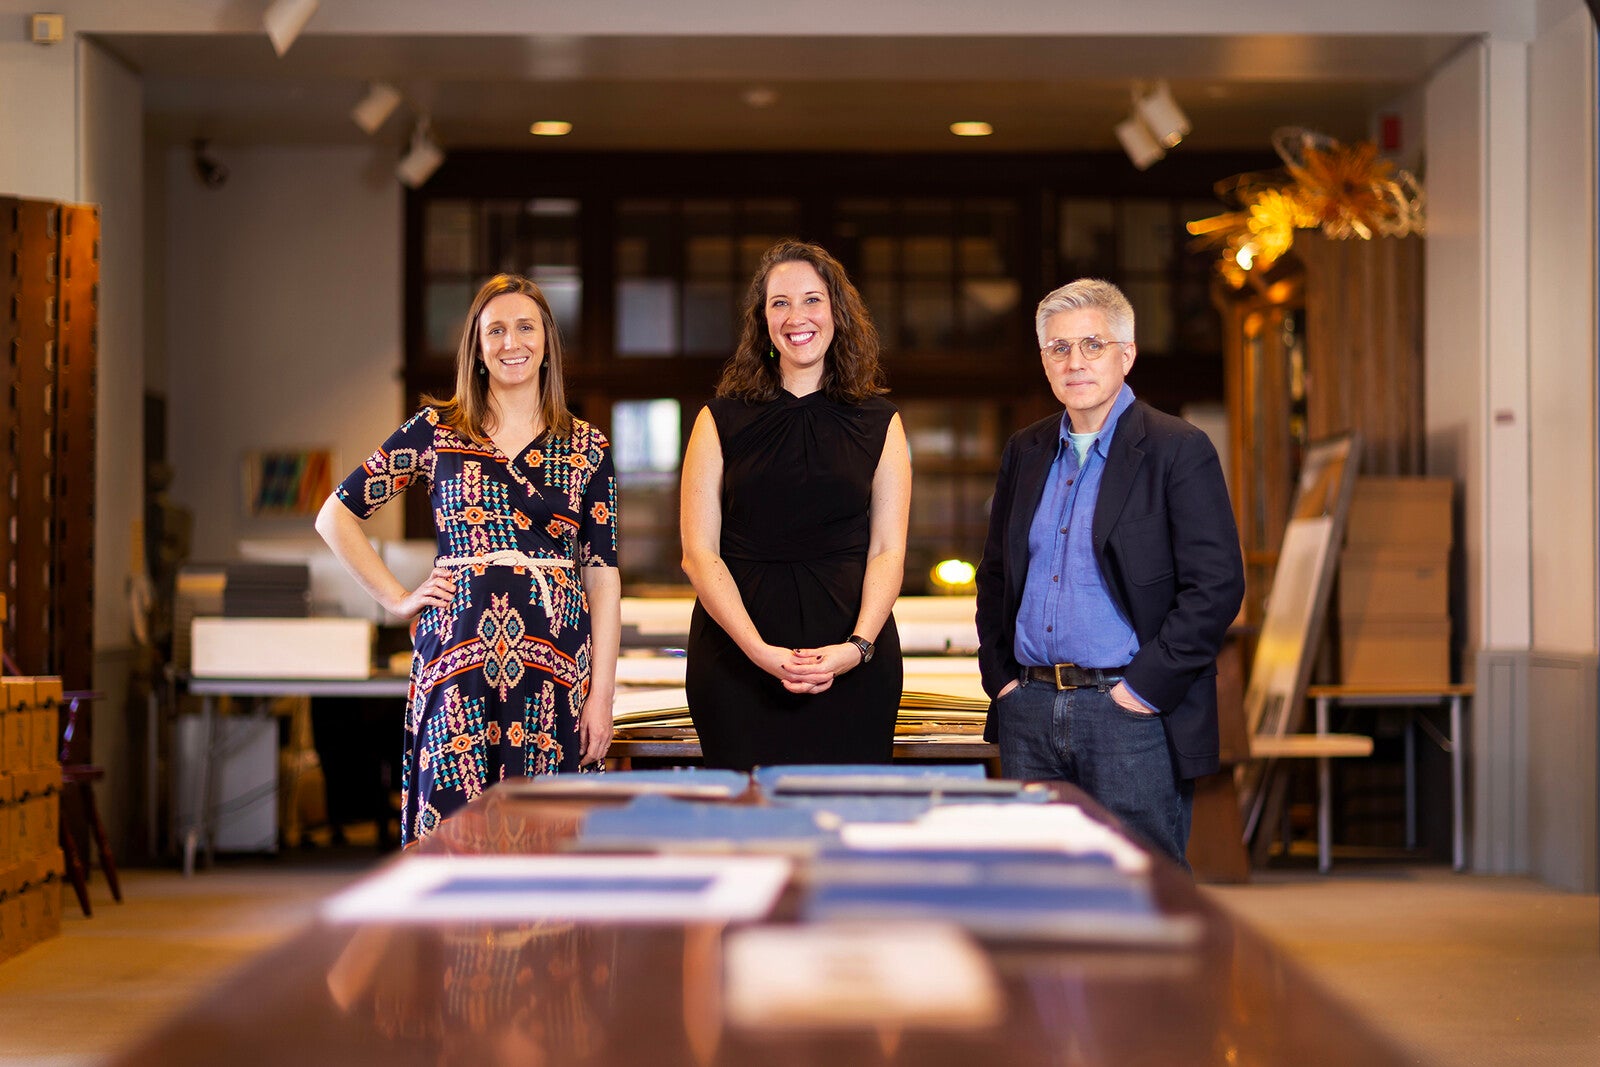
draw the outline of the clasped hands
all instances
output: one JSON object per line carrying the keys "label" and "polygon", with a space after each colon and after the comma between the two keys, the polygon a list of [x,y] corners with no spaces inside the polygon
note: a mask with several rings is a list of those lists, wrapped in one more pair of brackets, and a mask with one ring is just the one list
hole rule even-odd
{"label": "clasped hands", "polygon": [[824,692],[830,688],[835,678],[861,664],[861,654],[854,644],[846,642],[812,649],[797,649],[766,645],[756,664],[778,679],[787,691],[798,694],[814,694]]}

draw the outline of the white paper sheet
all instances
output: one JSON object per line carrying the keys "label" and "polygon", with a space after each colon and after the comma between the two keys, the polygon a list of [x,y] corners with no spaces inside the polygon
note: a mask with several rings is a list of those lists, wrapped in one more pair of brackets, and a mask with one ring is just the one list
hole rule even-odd
{"label": "white paper sheet", "polygon": [[823,923],[800,926],[758,926],[728,932],[724,948],[726,1013],[731,1024],[748,1028],[837,1029],[900,1026],[951,1030],[979,1029],[997,1025],[1003,1005],[992,967],[973,941],[953,925],[921,923]]}
{"label": "white paper sheet", "polygon": [[574,920],[625,923],[756,920],[766,915],[786,883],[792,866],[786,858],[771,856],[553,856],[411,857],[368,878],[324,903],[322,918],[335,923],[434,923],[468,921]]}

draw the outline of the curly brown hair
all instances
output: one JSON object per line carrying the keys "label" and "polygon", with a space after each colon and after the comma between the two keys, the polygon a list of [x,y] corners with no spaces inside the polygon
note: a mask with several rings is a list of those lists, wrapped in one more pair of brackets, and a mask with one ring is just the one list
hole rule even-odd
{"label": "curly brown hair", "polygon": [[541,412],[547,433],[556,438],[569,437],[572,431],[572,416],[566,405],[562,370],[563,352],[559,331],[550,305],[538,285],[526,277],[510,274],[498,274],[484,283],[473,300],[465,321],[456,357],[456,386],[454,395],[446,399],[424,394],[420,402],[435,408],[446,426],[467,439],[485,447],[491,444],[487,428],[491,407],[487,376],[477,373],[482,354],[478,334],[479,318],[485,306],[496,297],[510,293],[519,293],[532,299],[539,308],[545,342],[544,358],[541,370]]}
{"label": "curly brown hair", "polygon": [[803,261],[813,267],[826,285],[834,328],[833,340],[825,356],[820,391],[835,401],[855,402],[887,392],[881,363],[879,337],[864,301],[841,264],[821,246],[786,238],[767,250],[749,285],[741,315],[741,338],[736,351],[725,366],[716,390],[716,396],[732,396],[755,401],[769,401],[776,398],[783,384],[776,360],[768,358],[773,342],[767,329],[765,309],[768,277],[779,264]]}

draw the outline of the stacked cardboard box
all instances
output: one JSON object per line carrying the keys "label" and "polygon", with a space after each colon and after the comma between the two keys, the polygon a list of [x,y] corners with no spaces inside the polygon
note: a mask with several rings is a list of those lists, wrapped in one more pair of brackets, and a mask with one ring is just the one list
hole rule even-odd
{"label": "stacked cardboard box", "polygon": [[60,932],[64,856],[59,846],[61,770],[57,755],[58,717],[62,690],[60,678],[6,677],[0,680],[0,962]]}
{"label": "stacked cardboard box", "polygon": [[1452,482],[1445,478],[1395,477],[1363,477],[1358,480],[1347,524],[1346,545],[1341,555],[1339,573],[1339,618],[1341,681],[1347,685],[1446,685],[1450,679],[1449,561],[1452,542]]}

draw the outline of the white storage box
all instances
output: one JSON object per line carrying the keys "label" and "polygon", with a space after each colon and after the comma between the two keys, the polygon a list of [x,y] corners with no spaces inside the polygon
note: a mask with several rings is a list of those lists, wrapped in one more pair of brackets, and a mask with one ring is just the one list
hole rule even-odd
{"label": "white storage box", "polygon": [[370,620],[341,618],[242,618],[200,617],[193,620],[191,674],[197,678],[252,678],[345,679],[370,677],[375,625]]}

